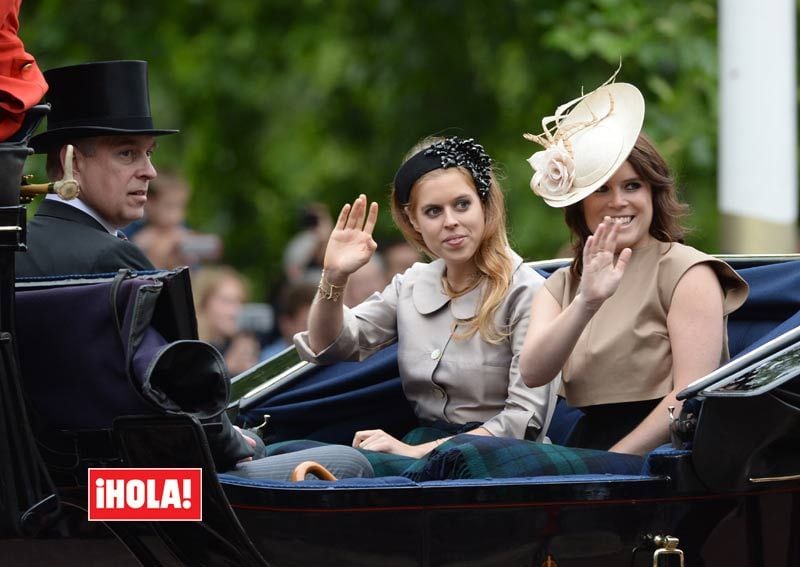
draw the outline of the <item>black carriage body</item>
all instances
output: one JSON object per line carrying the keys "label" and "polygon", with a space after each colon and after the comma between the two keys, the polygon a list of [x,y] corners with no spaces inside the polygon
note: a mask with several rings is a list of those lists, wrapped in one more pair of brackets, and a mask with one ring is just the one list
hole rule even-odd
{"label": "black carriage body", "polygon": [[234,481],[223,480],[225,491],[248,535],[271,565],[383,565],[412,566],[543,565],[550,556],[558,566],[648,566],[653,564],[653,535],[678,534],[688,565],[754,566],[759,565],[789,566],[797,564],[798,491],[770,490],[734,494],[678,493],[667,479],[598,479],[577,481],[554,479],[536,481],[517,479],[491,483],[454,481],[428,486],[337,489],[333,495],[324,488],[261,488],[256,491]]}

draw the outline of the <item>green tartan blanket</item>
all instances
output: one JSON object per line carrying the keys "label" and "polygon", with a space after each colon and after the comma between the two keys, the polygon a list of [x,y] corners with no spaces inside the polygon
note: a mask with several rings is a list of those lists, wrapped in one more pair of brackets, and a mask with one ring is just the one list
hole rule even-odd
{"label": "green tartan blanket", "polygon": [[[373,468],[375,477],[386,476],[400,476],[405,471],[416,464],[418,460],[411,457],[358,449],[369,461]],[[266,456],[292,452],[325,445],[325,443],[311,440],[293,440],[271,444],[266,447]],[[449,435],[438,428],[422,426],[414,429],[404,436],[402,441],[411,445],[420,445]]]}
{"label": "green tartan blanket", "polygon": [[[618,474],[631,475],[640,474],[644,461],[641,457],[596,450],[567,447],[514,439],[460,434],[443,443],[424,458],[420,459],[370,451],[360,450],[367,458],[373,467],[375,476],[403,476],[419,482],[432,480],[498,478],[593,474]],[[297,440],[272,444],[266,447],[266,455],[275,455],[325,445],[321,442],[308,440]],[[448,435],[437,428],[420,427],[413,430],[402,439],[405,443],[417,445]]]}
{"label": "green tartan blanket", "polygon": [[424,459],[418,460],[405,470],[401,475],[416,481],[477,478],[498,478],[592,474],[640,474],[644,461],[641,457],[596,450],[573,448],[522,440],[462,434],[455,436],[435,449]]}

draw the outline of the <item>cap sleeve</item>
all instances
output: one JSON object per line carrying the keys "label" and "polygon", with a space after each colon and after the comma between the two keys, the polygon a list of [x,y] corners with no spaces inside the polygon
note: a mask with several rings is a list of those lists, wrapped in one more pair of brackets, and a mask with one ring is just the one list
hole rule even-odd
{"label": "cap sleeve", "polygon": [[567,279],[569,272],[569,266],[567,266],[558,270],[545,280],[544,287],[562,307],[569,303],[569,298],[565,297],[567,290]]}
{"label": "cap sleeve", "polygon": [[724,315],[728,315],[736,310],[743,305],[747,298],[749,293],[749,287],[746,281],[729,265],[725,262],[718,259],[713,259],[709,263],[716,274],[723,290],[724,298],[723,304],[724,308]]}

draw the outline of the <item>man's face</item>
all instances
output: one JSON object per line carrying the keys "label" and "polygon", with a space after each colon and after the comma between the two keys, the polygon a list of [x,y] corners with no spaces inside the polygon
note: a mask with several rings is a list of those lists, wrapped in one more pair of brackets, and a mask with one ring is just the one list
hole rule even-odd
{"label": "man's face", "polygon": [[85,147],[94,146],[94,152],[84,153],[76,147],[74,161],[74,176],[81,186],[80,198],[109,223],[118,229],[142,217],[149,183],[157,174],[150,160],[155,146],[155,137],[147,135],[121,135],[119,136],[101,136],[90,139]]}

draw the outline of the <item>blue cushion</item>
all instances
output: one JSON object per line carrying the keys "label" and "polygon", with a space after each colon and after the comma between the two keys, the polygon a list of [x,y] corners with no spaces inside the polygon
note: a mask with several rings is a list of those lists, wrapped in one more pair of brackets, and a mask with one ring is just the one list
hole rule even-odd
{"label": "blue cushion", "polygon": [[564,445],[572,433],[578,422],[584,414],[581,409],[568,405],[564,398],[559,397],[547,434],[552,443],[558,445]]}
{"label": "blue cushion", "polygon": [[265,414],[271,416],[267,433],[272,441],[277,441],[306,438],[330,443],[349,444],[356,430],[381,428],[400,437],[416,424],[416,419],[402,391],[397,362],[397,344],[392,344],[362,362],[341,362],[328,366],[319,366],[304,374],[288,388],[265,395],[263,399],[241,411],[240,417],[246,425],[260,424]]}
{"label": "blue cushion", "polygon": [[664,468],[662,464],[672,459],[690,456],[692,451],[688,449],[675,449],[669,444],[665,444],[656,448],[647,455],[642,469],[641,474],[646,475],[654,475],[653,470],[660,470]]}
{"label": "blue cushion", "polygon": [[732,357],[743,354],[763,344],[782,333],[800,325],[800,262],[794,261],[739,269],[738,273],[749,283],[750,291],[747,302],[729,317],[728,326],[729,349]]}
{"label": "blue cushion", "polygon": [[415,482],[407,478],[398,476],[392,476],[373,478],[357,478],[341,479],[334,482],[318,480],[308,480],[296,482],[274,480],[252,479],[246,479],[236,475],[223,473],[218,475],[220,482],[231,485],[274,488],[310,489],[327,488],[363,488],[386,487],[402,487],[417,486]]}

